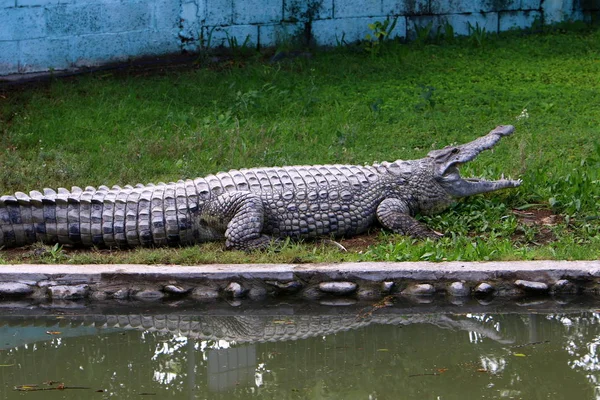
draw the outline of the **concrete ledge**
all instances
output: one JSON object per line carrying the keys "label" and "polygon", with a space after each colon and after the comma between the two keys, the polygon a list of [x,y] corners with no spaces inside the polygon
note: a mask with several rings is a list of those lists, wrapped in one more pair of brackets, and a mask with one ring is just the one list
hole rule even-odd
{"label": "concrete ledge", "polygon": [[421,298],[436,295],[444,295],[449,298],[474,297],[478,298],[501,297],[552,296],[563,294],[600,294],[600,261],[535,261],[531,262],[497,262],[393,263],[379,262],[328,264],[250,264],[189,266],[155,265],[0,265],[0,299],[27,298],[52,301],[69,299],[98,300],[123,300],[132,299],[150,301],[172,298],[186,298],[199,301],[211,301],[219,298],[260,300],[271,298],[330,301],[335,300],[375,300],[390,296]]}

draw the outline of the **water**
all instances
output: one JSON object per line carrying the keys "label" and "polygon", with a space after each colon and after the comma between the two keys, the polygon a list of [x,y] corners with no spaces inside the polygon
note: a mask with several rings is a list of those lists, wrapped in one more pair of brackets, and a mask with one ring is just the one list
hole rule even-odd
{"label": "water", "polygon": [[[0,398],[8,399],[258,399],[600,399],[598,346],[600,342],[600,313],[590,304],[574,301],[566,305],[553,302],[512,305],[483,305],[476,303],[461,306],[424,304],[394,304],[390,307],[360,305],[333,308],[314,305],[283,305],[254,308],[224,304],[185,307],[164,304],[123,307],[44,309],[28,307],[3,310],[0,320]],[[36,390],[27,392],[14,390],[19,385]]]}

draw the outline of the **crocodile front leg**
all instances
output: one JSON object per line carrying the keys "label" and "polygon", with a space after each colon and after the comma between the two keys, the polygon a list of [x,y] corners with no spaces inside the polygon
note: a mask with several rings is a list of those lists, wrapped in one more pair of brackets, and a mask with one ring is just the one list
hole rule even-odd
{"label": "crocodile front leg", "polygon": [[208,227],[221,227],[224,231],[224,235],[226,239],[226,248],[239,250],[250,251],[264,249],[268,247],[273,239],[269,236],[262,234],[264,222],[264,208],[261,198],[256,194],[249,192],[235,192],[233,193],[227,193],[219,196],[207,204],[205,210],[200,218],[200,223]]}
{"label": "crocodile front leg", "polygon": [[378,206],[376,211],[378,220],[384,227],[393,231],[393,232],[417,238],[429,238],[434,240],[438,239],[443,235],[430,229],[424,224],[418,221],[409,214],[409,207],[404,201],[394,198],[389,198],[382,201]]}

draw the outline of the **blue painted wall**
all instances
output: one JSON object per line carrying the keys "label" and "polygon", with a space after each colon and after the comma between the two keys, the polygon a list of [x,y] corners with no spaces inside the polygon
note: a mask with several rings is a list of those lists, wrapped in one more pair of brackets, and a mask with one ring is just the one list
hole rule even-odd
{"label": "blue painted wall", "polygon": [[309,36],[318,45],[334,45],[343,39],[347,42],[363,39],[369,31],[367,24],[390,17],[399,17],[394,35],[411,38],[419,26],[452,24],[458,35],[468,34],[469,24],[478,25],[490,32],[529,27],[537,18],[547,24],[568,20],[589,20],[600,8],[600,0],[0,0],[0,75],[56,70],[98,65],[138,57],[200,50],[204,47],[227,46],[233,38],[240,44],[246,42],[258,46],[274,46],[298,35]]}

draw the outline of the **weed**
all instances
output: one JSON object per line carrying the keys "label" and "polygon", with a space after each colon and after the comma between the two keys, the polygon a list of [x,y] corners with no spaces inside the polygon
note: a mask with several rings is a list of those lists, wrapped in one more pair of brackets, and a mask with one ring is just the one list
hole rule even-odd
{"label": "weed", "polygon": [[391,38],[391,34],[395,28],[398,20],[398,16],[392,21],[388,18],[382,22],[378,21],[368,24],[368,26],[371,32],[366,35],[363,44],[365,50],[374,57],[379,56],[383,50],[384,43]]}
{"label": "weed", "polygon": [[470,22],[468,23],[469,37],[471,42],[474,46],[479,48],[484,47],[488,39],[489,35],[485,27],[481,27],[478,22],[473,26]]}

